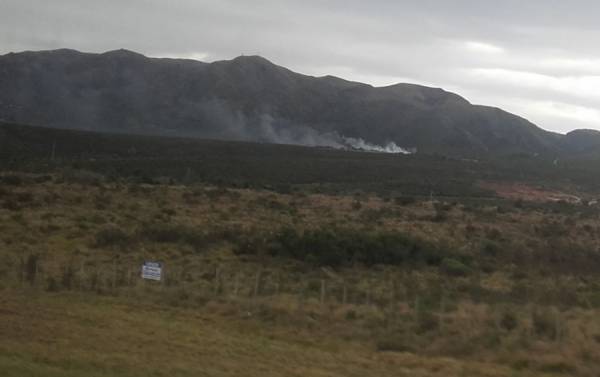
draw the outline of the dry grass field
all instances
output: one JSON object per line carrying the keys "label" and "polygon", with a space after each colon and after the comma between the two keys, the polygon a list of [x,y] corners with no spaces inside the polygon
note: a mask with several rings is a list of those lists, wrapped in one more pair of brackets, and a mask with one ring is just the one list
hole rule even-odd
{"label": "dry grass field", "polygon": [[[124,182],[107,182],[92,173],[71,171],[67,174],[44,175],[5,173],[0,191],[0,254],[5,262],[0,267],[0,368],[6,376],[296,376],[535,376],[548,375],[595,376],[600,366],[600,281],[598,277],[600,224],[597,207],[583,205],[497,200],[444,202],[402,197],[385,198],[358,192],[353,195],[325,195],[296,191],[289,193],[200,185],[143,185]],[[139,269],[143,260],[161,260],[165,266],[165,279],[159,283],[140,280]]]}

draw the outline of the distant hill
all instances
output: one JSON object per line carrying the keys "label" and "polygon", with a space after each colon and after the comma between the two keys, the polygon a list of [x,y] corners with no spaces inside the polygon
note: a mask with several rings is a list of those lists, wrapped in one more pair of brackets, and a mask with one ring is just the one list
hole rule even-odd
{"label": "distant hill", "polygon": [[579,130],[576,130],[569,133],[561,139],[561,148],[570,155],[585,156],[585,157],[596,158],[600,157],[600,131],[592,130],[583,129]]}
{"label": "distant hill", "polygon": [[44,126],[97,131],[254,141],[315,146],[397,146],[417,149],[421,152],[468,156],[488,154],[507,154],[554,155],[587,151],[589,139],[575,134],[564,136],[545,131],[525,119],[496,108],[473,105],[460,96],[440,89],[408,84],[401,84],[378,88],[329,76],[313,77],[295,73],[257,56],[242,56],[229,61],[220,61],[209,64],[191,60],[149,58],[127,50],[120,50],[99,54],[93,54],[64,50],[12,53],[0,57],[0,120]]}

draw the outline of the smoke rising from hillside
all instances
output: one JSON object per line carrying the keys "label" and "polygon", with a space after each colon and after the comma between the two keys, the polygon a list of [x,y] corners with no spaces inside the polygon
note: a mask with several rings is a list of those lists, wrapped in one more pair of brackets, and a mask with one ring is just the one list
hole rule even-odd
{"label": "smoke rising from hillside", "polygon": [[328,147],[338,149],[397,154],[411,154],[409,150],[398,146],[395,142],[389,142],[383,146],[367,142],[361,138],[347,137],[336,132],[321,132],[309,126],[274,117],[266,113],[258,115],[246,115],[239,111],[233,110],[225,101],[214,99],[205,102],[200,106],[204,128],[208,126],[201,136],[246,141],[297,145],[315,147]]}
{"label": "smoke rising from hillside", "polygon": [[344,141],[353,148],[366,151],[378,152],[382,153],[403,154],[409,154],[414,153],[404,148],[400,147],[394,142],[390,142],[383,146],[378,145],[369,143],[360,138],[355,138],[343,137]]}

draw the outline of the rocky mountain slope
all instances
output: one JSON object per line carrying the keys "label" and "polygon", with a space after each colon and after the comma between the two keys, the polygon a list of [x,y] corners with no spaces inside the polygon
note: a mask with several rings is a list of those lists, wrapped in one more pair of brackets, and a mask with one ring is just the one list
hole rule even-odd
{"label": "rocky mountain slope", "polygon": [[398,151],[402,148],[416,148],[421,152],[470,156],[493,153],[555,154],[586,151],[598,144],[576,134],[564,136],[545,131],[525,119],[496,108],[474,105],[458,95],[440,89],[408,84],[400,84],[378,88],[329,76],[313,77],[295,73],[257,56],[242,56],[229,61],[220,61],[209,64],[191,60],[149,58],[127,50],[120,50],[99,54],[83,53],[71,50],[13,53],[0,56],[0,120],[53,127],[99,131],[257,141],[331,147],[352,146],[367,149],[380,146],[389,151]]}

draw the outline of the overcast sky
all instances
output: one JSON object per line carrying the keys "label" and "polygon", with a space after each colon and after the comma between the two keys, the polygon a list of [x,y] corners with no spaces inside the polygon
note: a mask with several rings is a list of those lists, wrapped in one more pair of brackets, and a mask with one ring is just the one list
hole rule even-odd
{"label": "overcast sky", "polygon": [[229,59],[242,54],[259,54],[276,63],[302,73],[320,76],[330,74],[379,86],[402,82],[408,82],[440,87],[456,92],[474,103],[500,107],[525,117],[546,129],[563,132],[578,128],[600,128],[600,1],[584,0],[410,0],[330,0],[177,0],[0,0],[0,53],[65,47],[92,52],[126,48],[151,56],[185,57],[206,61]]}

